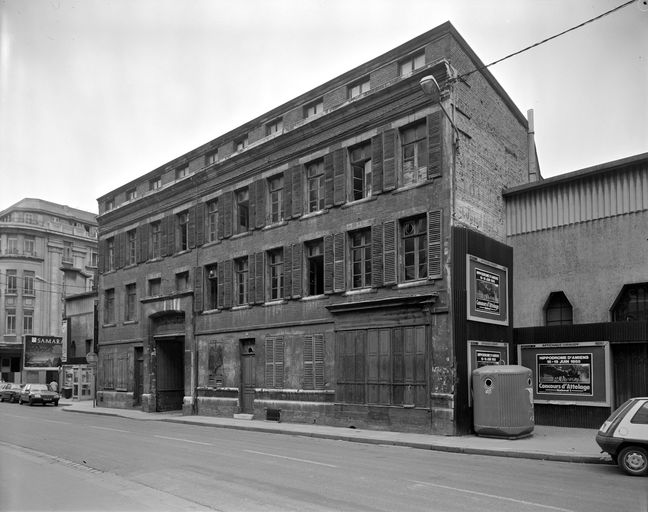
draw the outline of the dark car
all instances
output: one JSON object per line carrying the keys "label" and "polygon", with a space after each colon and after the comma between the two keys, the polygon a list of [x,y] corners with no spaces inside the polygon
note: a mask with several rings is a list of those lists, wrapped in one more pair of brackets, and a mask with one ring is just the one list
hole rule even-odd
{"label": "dark car", "polygon": [[641,476],[648,475],[648,397],[636,397],[628,400],[612,413],[600,428],[596,436],[596,441],[605,453],[606,451],[623,471],[632,476]]}
{"label": "dark car", "polygon": [[17,383],[4,383],[0,385],[0,402],[4,402],[6,400],[10,402],[17,402],[21,391],[24,385]]}
{"label": "dark car", "polygon": [[19,404],[28,403],[33,406],[36,402],[45,405],[52,402],[57,407],[60,398],[59,394],[50,390],[46,384],[26,384],[22,390],[18,398]]}

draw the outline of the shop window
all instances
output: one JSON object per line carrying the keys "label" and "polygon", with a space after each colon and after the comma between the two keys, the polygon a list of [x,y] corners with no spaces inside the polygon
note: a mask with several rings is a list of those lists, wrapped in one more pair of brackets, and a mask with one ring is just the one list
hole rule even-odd
{"label": "shop window", "polygon": [[552,292],[549,297],[545,306],[545,325],[549,326],[554,325],[569,325],[573,324],[573,309],[571,304],[563,292]]}
{"label": "shop window", "polygon": [[648,283],[638,283],[640,284],[625,285],[616,300],[612,310],[612,319],[616,322],[644,322],[648,321]]}

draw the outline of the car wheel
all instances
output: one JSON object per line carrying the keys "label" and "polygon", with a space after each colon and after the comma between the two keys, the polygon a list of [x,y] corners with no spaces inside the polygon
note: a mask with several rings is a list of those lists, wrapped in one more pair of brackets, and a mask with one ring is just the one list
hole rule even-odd
{"label": "car wheel", "polygon": [[4,397],[0,397],[0,402],[4,402]]}
{"label": "car wheel", "polygon": [[22,398],[18,398],[18,402],[20,406],[21,405],[23,404]]}
{"label": "car wheel", "polygon": [[648,452],[645,448],[638,446],[630,446],[623,448],[618,457],[618,463],[621,469],[628,474],[634,476],[642,476],[648,474]]}
{"label": "car wheel", "polygon": [[54,406],[58,406],[58,401],[55,401],[53,402]]}
{"label": "car wheel", "polygon": [[34,404],[31,398],[30,398],[28,403],[29,403],[30,406],[33,406]]}

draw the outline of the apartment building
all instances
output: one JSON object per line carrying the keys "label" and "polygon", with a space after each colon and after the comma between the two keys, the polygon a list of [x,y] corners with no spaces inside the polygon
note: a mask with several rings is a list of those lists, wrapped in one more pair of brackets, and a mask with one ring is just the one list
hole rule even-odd
{"label": "apartment building", "polygon": [[[63,318],[64,312],[64,296],[90,291],[95,283],[98,260],[96,214],[38,199],[26,198],[0,212],[0,334],[0,359],[2,378],[7,381],[26,382],[49,382],[58,376],[58,367],[67,355]],[[37,353],[48,354],[40,358]],[[25,353],[25,343],[29,348]]]}
{"label": "apartment building", "polygon": [[[450,22],[446,23],[192,150],[99,198],[99,344],[98,405],[156,411],[181,410],[186,414],[233,416],[367,428],[454,434],[470,431],[468,340],[495,343],[512,340],[512,251],[507,247],[503,190],[538,178],[527,120]],[[421,78],[432,88],[422,91]]]}

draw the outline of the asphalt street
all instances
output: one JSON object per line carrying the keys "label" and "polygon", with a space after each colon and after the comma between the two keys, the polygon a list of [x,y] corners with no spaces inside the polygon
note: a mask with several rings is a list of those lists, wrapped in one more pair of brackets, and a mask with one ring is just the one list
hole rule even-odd
{"label": "asphalt street", "polygon": [[[32,495],[19,487],[33,472],[34,461],[45,461],[48,471],[35,473],[42,482],[52,510],[221,510],[225,511],[280,510],[466,511],[565,511],[606,512],[612,510],[645,512],[648,507],[648,491],[645,479],[626,477],[613,465],[579,464],[427,451],[395,446],[374,445],[152,421],[139,421],[117,417],[66,413],[55,407],[32,407],[0,403],[0,440],[3,454],[7,453],[12,477],[1,479],[2,510],[33,510]],[[65,499],[73,495],[81,500],[81,507],[68,506]],[[8,471],[3,461],[2,472]]]}

